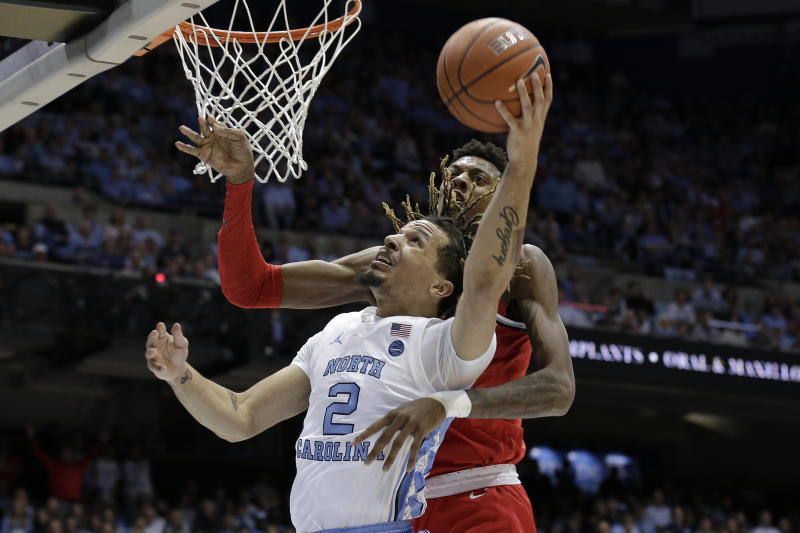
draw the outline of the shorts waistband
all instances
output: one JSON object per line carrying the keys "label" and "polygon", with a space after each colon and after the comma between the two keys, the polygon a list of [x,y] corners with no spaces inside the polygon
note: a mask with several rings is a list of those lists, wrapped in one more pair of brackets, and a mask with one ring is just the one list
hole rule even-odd
{"label": "shorts waistband", "polygon": [[505,485],[516,485],[521,484],[515,465],[511,464],[499,464],[472,468],[427,478],[424,492],[425,498],[437,498],[490,487]]}
{"label": "shorts waistband", "polygon": [[401,520],[403,521],[398,521],[382,523],[370,525],[322,530],[315,533],[413,533],[412,525],[410,520]]}

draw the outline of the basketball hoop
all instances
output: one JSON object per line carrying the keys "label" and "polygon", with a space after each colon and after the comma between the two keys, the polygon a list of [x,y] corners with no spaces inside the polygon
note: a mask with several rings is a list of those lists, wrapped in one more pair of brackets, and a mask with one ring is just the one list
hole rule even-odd
{"label": "basketball hoop", "polygon": [[[310,103],[321,81],[341,51],[352,39],[360,28],[361,0],[339,0],[336,4],[345,3],[341,17],[330,19],[329,7],[335,0],[322,0],[322,8],[308,27],[297,29],[289,28],[286,0],[281,0],[266,31],[257,31],[246,0],[235,0],[229,28],[225,30],[211,28],[202,13],[175,27],[171,34],[180,55],[186,77],[193,84],[198,114],[203,117],[214,116],[221,125],[245,131],[255,153],[256,179],[265,183],[271,175],[283,183],[290,175],[297,179],[307,167],[302,155],[303,131]],[[250,24],[250,31],[236,31],[232,29],[234,18],[241,8]],[[194,174],[208,174],[212,182],[222,177],[201,161],[195,168]]]}

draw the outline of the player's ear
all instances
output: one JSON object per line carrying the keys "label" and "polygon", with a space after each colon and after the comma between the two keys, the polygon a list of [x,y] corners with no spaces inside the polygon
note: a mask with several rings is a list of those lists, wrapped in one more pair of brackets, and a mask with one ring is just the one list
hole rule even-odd
{"label": "player's ear", "polygon": [[454,287],[453,283],[448,280],[441,279],[432,285],[430,289],[430,293],[434,296],[440,298],[445,298],[453,293]]}

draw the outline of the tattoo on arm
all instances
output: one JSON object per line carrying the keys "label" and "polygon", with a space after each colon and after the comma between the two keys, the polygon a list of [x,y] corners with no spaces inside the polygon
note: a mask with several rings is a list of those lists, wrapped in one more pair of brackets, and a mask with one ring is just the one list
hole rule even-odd
{"label": "tattoo on arm", "polygon": [[185,373],[183,377],[181,377],[180,384],[182,385],[191,380],[192,379],[192,375],[191,370],[187,368]]}
{"label": "tattoo on arm", "polygon": [[238,411],[238,400],[235,393],[231,391],[229,391],[229,393],[232,403],[234,411]]}
{"label": "tattoo on arm", "polygon": [[[500,242],[500,254],[492,256],[500,267],[504,265],[508,255],[509,249],[516,246],[516,242],[512,242],[512,236],[515,236],[513,230],[514,226],[519,223],[519,217],[516,211],[510,206],[504,206],[499,217],[505,221],[505,227],[496,229],[496,234]],[[518,256],[518,252],[515,251],[513,255]]]}

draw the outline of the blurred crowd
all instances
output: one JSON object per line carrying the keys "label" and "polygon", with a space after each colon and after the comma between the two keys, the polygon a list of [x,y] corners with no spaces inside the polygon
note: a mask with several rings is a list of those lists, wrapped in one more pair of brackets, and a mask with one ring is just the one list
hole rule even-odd
{"label": "blurred crowd", "polygon": [[701,284],[687,284],[674,290],[673,297],[670,301],[659,301],[649,296],[638,281],[631,281],[624,287],[614,286],[603,288],[591,299],[584,290],[579,269],[571,268],[566,276],[559,280],[560,315],[565,324],[589,328],[598,327],[627,333],[672,337],[701,342],[708,342],[800,353],[800,301],[792,295],[768,295],[761,301],[749,300],[742,302],[735,286],[720,286],[710,277],[706,277]]}
{"label": "blurred crowd", "polygon": [[[26,461],[24,450],[14,449],[6,435],[0,436],[0,533],[187,533],[194,532],[267,533],[294,532],[289,525],[285,495],[271,485],[265,473],[253,483],[242,482],[231,492],[216,486],[204,491],[186,471],[180,472],[179,494],[168,490],[165,480],[160,487],[153,480],[174,475],[170,469],[155,473],[147,451],[141,442],[129,440],[115,441],[106,433],[93,446],[86,446],[80,433],[47,444],[40,444],[29,428],[28,445],[33,459]],[[37,479],[40,464],[47,475]]]}
{"label": "blurred crowd", "polygon": [[[758,284],[760,280],[800,281],[800,108],[780,109],[780,103],[696,94],[691,100],[638,89],[622,71],[564,64],[555,71],[558,96],[548,119],[525,241],[540,246],[555,264],[601,265],[687,282],[688,291],[676,291],[673,301],[655,302],[635,286],[614,288],[604,294],[585,294],[573,280],[561,280],[564,302],[603,304],[605,312],[566,305],[567,321],[578,325],[601,325],[630,331],[796,351],[800,321],[797,299],[786,297],[739,303],[734,286]],[[184,244],[178,229],[165,235],[149,227],[145,214],[126,221],[125,207],[133,206],[219,217],[224,194],[221,186],[191,172],[195,161],[174,149],[178,124],[194,125],[196,110],[188,82],[174,74],[178,59],[168,45],[92,79],[0,135],[0,178],[73,186],[77,203],[91,190],[118,206],[107,221],[98,221],[94,206],[85,204],[81,220],[64,220],[53,205],[38,222],[5,228],[0,239],[0,255],[150,273],[157,272],[218,281],[214,243]],[[444,111],[432,80],[437,51],[435,43],[365,29],[342,55],[313,100],[304,136],[304,154],[311,167],[300,180],[257,186],[254,198],[257,223],[274,229],[378,239],[392,229],[379,204],[408,194],[422,205],[427,201],[427,174],[438,167],[440,157],[472,136]],[[321,251],[312,235],[298,246],[286,236],[262,244],[264,256],[274,263],[339,256],[353,251],[339,242],[334,250]],[[482,139],[503,142],[500,137],[480,135]]]}
{"label": "blurred crowd", "polygon": [[[30,429],[28,442],[30,461],[23,460],[26,451],[10,446],[6,435],[0,436],[0,533],[289,533],[294,531],[288,518],[288,490],[292,476],[273,477],[265,473],[254,479],[247,478],[244,473],[231,484],[211,483],[203,486],[192,480],[192,469],[185,468],[177,475],[155,466],[147,454],[164,455],[156,448],[145,449],[141,442],[111,439],[105,433],[96,445],[86,447],[77,434],[52,446],[40,445]],[[774,503],[771,508],[759,493],[704,494],[691,487],[644,490],[621,478],[613,467],[595,493],[585,493],[577,489],[569,473],[558,470],[553,476],[541,473],[535,460],[525,459],[519,466],[521,480],[531,498],[539,532],[545,533],[797,533],[800,519],[796,509],[784,508],[785,503]],[[210,473],[225,467],[217,454],[217,464],[206,455],[201,464]],[[46,466],[47,478],[37,480],[35,460]],[[65,489],[64,477],[75,478],[74,486]],[[255,454],[251,459],[259,463],[264,458]],[[41,447],[59,451],[52,454]]]}

